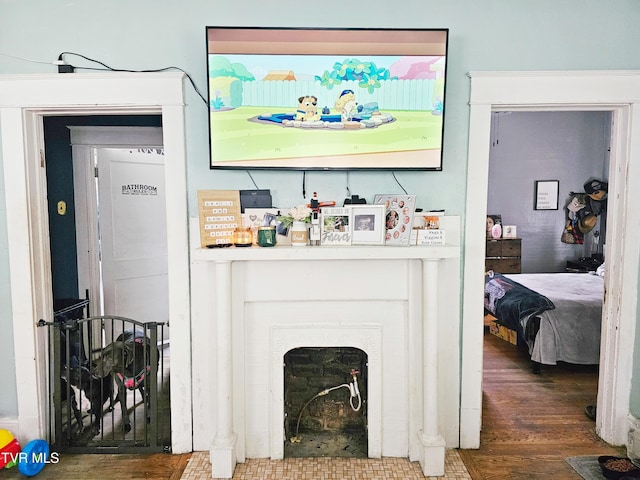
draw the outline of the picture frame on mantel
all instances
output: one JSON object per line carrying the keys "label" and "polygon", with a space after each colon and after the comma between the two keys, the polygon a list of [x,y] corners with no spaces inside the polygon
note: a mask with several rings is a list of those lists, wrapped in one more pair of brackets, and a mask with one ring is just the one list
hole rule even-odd
{"label": "picture frame on mantel", "polygon": [[539,180],[535,182],[535,189],[534,210],[558,210],[559,206],[558,199],[559,201],[559,180]]}
{"label": "picture frame on mantel", "polygon": [[385,240],[385,245],[397,245],[408,246],[410,243],[411,233],[416,203],[416,195],[412,194],[399,195],[397,194],[376,194],[374,197],[374,204],[381,204],[385,206],[386,210],[385,225],[386,229]]}
{"label": "picture frame on mantel", "polygon": [[373,205],[364,204],[360,205],[352,205],[350,208],[352,212],[352,221],[353,225],[352,242],[353,245],[384,245],[386,232],[385,223],[386,208],[384,204]]}
{"label": "picture frame on mantel", "polygon": [[325,207],[321,209],[321,219],[320,223],[321,231],[321,246],[331,245],[335,246],[340,245],[350,245],[352,240],[352,233],[351,210],[349,207]]}

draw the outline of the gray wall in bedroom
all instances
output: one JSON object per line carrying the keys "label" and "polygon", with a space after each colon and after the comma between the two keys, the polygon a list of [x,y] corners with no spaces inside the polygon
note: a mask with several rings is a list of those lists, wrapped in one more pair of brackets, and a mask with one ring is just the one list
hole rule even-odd
{"label": "gray wall in bedroom", "polygon": [[[503,225],[516,225],[518,237],[522,239],[522,273],[565,272],[566,261],[590,255],[593,232],[604,231],[605,219],[601,216],[598,224],[585,238],[584,245],[563,244],[560,240],[567,215],[566,206],[570,192],[582,192],[584,182],[591,178],[608,179],[611,116],[610,112],[494,112],[491,133],[488,206],[488,214],[501,214]],[[559,210],[534,210],[535,180],[559,180]],[[600,253],[604,240],[600,238]]]}

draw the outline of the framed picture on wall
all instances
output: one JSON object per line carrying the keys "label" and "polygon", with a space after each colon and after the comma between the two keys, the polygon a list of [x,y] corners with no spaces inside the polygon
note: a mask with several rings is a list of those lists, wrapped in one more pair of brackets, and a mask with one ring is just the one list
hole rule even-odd
{"label": "framed picture on wall", "polygon": [[558,210],[559,184],[559,180],[543,180],[539,181],[535,181],[535,202],[534,204],[535,210]]}

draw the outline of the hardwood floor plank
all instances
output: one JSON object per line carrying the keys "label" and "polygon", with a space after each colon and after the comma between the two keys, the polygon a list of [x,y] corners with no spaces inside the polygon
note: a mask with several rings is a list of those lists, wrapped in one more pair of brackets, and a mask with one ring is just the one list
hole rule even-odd
{"label": "hardwood floor plank", "polygon": [[606,444],[596,435],[594,422],[586,417],[583,407],[596,402],[598,382],[598,367],[591,365],[573,365],[543,366],[540,375],[531,374],[529,359],[524,351],[486,332],[484,350],[483,385],[483,413],[480,449],[476,450],[460,450],[460,455],[473,480],[520,479],[570,480],[582,478],[564,461],[566,457],[584,455],[624,455],[623,449]]}
{"label": "hardwood floor plank", "polygon": [[[60,454],[59,462],[55,464],[47,464],[37,476],[38,480],[135,480],[139,479],[170,480],[179,480],[186,466],[191,454],[176,455],[160,453],[158,454]],[[26,479],[18,470],[16,466],[12,469],[0,469],[0,479],[22,480]]]}

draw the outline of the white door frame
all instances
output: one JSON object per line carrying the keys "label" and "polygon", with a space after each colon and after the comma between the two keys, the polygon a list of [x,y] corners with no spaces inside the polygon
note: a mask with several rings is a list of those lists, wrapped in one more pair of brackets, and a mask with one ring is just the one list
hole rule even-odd
{"label": "white door frame", "polygon": [[46,437],[48,432],[47,353],[46,333],[36,327],[39,318],[51,318],[53,310],[47,208],[46,175],[44,165],[43,117],[49,115],[162,114],[163,142],[166,158],[165,173],[167,180],[167,227],[169,290],[169,319],[172,326],[171,353],[172,372],[171,395],[172,451],[177,454],[192,451],[189,279],[186,165],[183,87],[184,73],[116,73],[110,72],[105,74],[43,75],[0,75],[0,129],[7,209],[7,229],[10,265],[10,277],[18,404],[17,435],[25,441]]}
{"label": "white door frame", "polygon": [[612,143],[609,181],[606,254],[607,274],[605,279],[606,299],[603,317],[598,405],[597,431],[604,440],[615,445],[625,444],[627,435],[633,352],[636,325],[640,239],[637,231],[640,215],[637,206],[640,202],[640,162],[636,161],[640,152],[640,72],[618,71],[596,71],[590,72],[471,72],[470,118],[465,231],[462,348],[461,448],[479,448],[482,402],[483,281],[490,136],[492,111],[555,111],[568,110],[591,111],[612,111]]}

